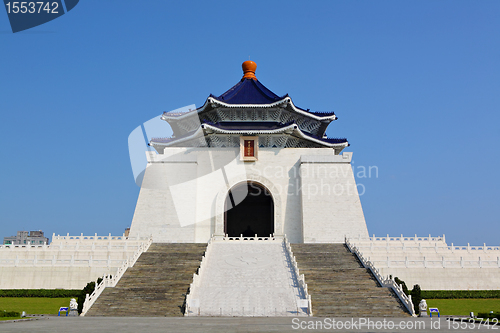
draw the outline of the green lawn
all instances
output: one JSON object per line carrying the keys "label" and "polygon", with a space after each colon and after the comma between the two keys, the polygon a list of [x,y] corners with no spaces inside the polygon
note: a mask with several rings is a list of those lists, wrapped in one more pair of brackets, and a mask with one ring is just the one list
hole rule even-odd
{"label": "green lawn", "polygon": [[27,297],[23,298],[7,297],[0,297],[0,311],[6,310],[7,311],[14,311],[22,313],[23,310],[28,314],[57,314],[60,307],[69,307],[69,305],[71,298],[47,298]]}
{"label": "green lawn", "polygon": [[479,312],[488,312],[492,311],[496,312],[500,312],[500,299],[427,299],[428,308],[438,308],[441,315],[469,315],[470,312],[473,312],[476,317]]}

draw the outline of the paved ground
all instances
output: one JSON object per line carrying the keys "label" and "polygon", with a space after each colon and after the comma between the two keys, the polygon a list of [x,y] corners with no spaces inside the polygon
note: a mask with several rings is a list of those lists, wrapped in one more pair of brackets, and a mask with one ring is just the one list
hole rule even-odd
{"label": "paved ground", "polygon": [[[359,323],[369,319],[353,318],[336,318],[334,330],[330,325],[334,322],[332,318],[262,318],[196,317],[186,318],[182,317],[148,318],[84,317],[48,317],[50,318],[20,322],[0,322],[0,333],[20,332],[55,333],[90,332],[94,333],[105,332],[134,333],[141,332],[145,333],[168,332],[201,332],[206,333],[237,332],[282,332],[315,331],[323,332],[328,331],[351,332],[430,332],[434,331],[447,332],[469,332],[478,330],[477,325],[473,327],[457,322],[450,322],[443,318],[426,319],[416,318],[370,318],[370,328],[364,327],[359,328]],[[402,323],[413,328],[400,329],[395,326],[391,329],[391,324],[399,325]],[[480,330],[498,329],[498,326],[481,326]],[[358,329],[351,329],[350,326],[353,322],[358,325]],[[325,325],[321,331],[319,322]],[[337,323],[337,319],[342,322],[342,327]],[[302,321],[304,330],[299,330]],[[385,320],[386,329],[382,328]],[[435,326],[440,323],[440,330]],[[346,329],[346,321],[350,327]],[[317,324],[318,330],[313,329]]]}

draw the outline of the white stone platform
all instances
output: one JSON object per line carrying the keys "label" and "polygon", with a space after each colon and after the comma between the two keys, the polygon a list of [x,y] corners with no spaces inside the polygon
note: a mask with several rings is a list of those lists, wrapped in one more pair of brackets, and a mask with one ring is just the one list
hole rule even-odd
{"label": "white stone platform", "polygon": [[124,236],[97,236],[86,236],[82,235],[78,236],[65,236],[53,235],[51,245],[0,245],[0,289],[82,289],[88,283],[106,275],[116,276],[117,272],[133,257],[138,253],[139,249],[150,241],[146,238],[129,238]]}
{"label": "white stone platform", "polygon": [[373,264],[382,276],[387,276],[391,275],[404,281],[409,288],[416,284],[425,290],[497,290],[500,283],[500,246],[489,246],[485,244],[478,246],[457,246],[452,243],[450,247],[446,242],[445,236],[433,237],[431,235],[423,237],[416,236],[408,237],[402,236],[392,237],[378,237],[374,236],[367,239],[350,239],[362,256]]}
{"label": "white stone platform", "polygon": [[283,240],[263,240],[259,241],[245,240],[215,241],[210,244],[205,260],[200,271],[199,279],[194,283],[188,298],[188,316],[288,316],[307,315],[306,309],[297,307],[297,300],[305,298],[304,290],[300,287],[294,272],[292,261],[287,251]]}

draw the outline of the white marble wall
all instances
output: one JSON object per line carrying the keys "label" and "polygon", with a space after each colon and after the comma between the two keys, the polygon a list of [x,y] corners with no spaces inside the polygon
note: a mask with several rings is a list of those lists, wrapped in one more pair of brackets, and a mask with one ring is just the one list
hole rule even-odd
{"label": "white marble wall", "polygon": [[368,233],[351,165],[352,153],[346,153],[336,156],[301,156],[302,205],[303,237],[305,243],[344,243],[345,237],[368,238]]}
{"label": "white marble wall", "polygon": [[372,237],[367,240],[351,240],[366,259],[372,262],[383,276],[391,275],[404,281],[410,289],[417,283],[423,290],[485,290],[498,289],[500,285],[500,246],[488,246],[484,245],[474,246],[467,245],[463,246],[449,245],[445,242],[445,237],[432,237]]}
{"label": "white marble wall", "polygon": [[[139,196],[130,232],[131,237],[146,237],[152,234],[155,242],[207,242],[212,234],[222,234],[224,221],[224,203],[228,190],[239,183],[249,180],[256,181],[268,188],[273,198],[275,206],[275,234],[286,234],[291,242],[344,242],[344,235],[368,237],[367,230],[350,163],[352,154],[334,155],[334,150],[322,148],[270,149],[260,149],[258,162],[240,162],[238,148],[215,149],[199,148],[167,148],[162,155],[155,152],[147,152],[148,164]],[[321,178],[313,176],[311,172],[322,172],[325,167],[327,171]],[[337,195],[331,194],[340,187],[346,191]],[[318,187],[319,193],[313,193],[313,187]],[[301,176],[304,172],[308,173],[307,177]]]}
{"label": "white marble wall", "polygon": [[120,236],[116,237],[108,236],[99,237],[95,236],[53,236],[53,241],[50,245],[40,246],[18,246],[14,245],[0,246],[0,289],[82,289],[87,283],[105,275],[114,275],[123,264],[138,251],[141,244],[147,240],[130,239]]}

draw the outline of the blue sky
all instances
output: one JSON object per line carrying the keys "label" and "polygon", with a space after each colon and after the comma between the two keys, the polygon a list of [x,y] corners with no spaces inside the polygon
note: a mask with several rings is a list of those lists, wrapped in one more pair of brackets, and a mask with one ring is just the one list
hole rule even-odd
{"label": "blue sky", "polygon": [[500,232],[499,157],[500,129],[500,2],[496,1],[259,1],[250,3],[230,1],[138,1],[82,0],[72,11],[55,20],[24,32],[12,34],[5,11],[0,10],[0,216],[0,237],[11,236],[18,230],[42,230],[49,234],[121,234],[131,223],[139,189],[134,182],[128,152],[127,137],[134,128],[161,113],[191,104],[201,105],[209,94],[221,94],[241,79],[241,63],[249,58],[258,64],[257,78],[278,95],[289,93],[296,105],[316,111],[335,111],[339,119],[331,124],[327,132],[331,137],[347,137],[354,153],[354,171],[371,166],[378,167],[378,177],[356,179],[366,190],[361,199],[370,235],[446,234],[448,242],[498,245]]}

